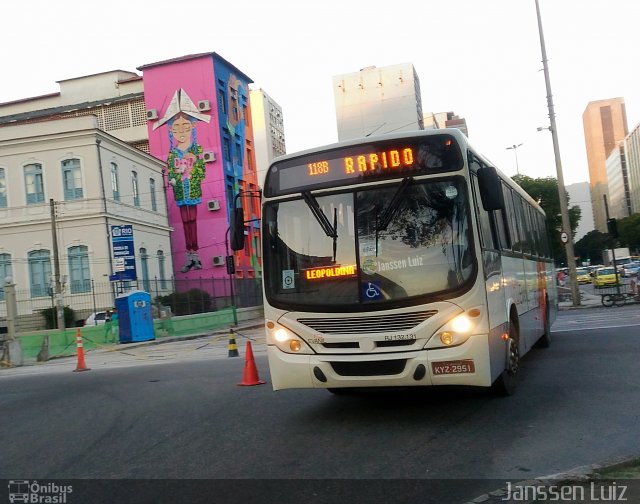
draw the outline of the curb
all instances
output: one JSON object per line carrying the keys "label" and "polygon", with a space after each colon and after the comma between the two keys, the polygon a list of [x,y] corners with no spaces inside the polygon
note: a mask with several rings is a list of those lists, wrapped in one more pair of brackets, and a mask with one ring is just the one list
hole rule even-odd
{"label": "curb", "polygon": [[[640,454],[617,457],[604,462],[584,466],[580,466],[565,472],[550,475],[542,476],[532,479],[519,481],[511,484],[511,488],[520,487],[536,487],[540,488],[557,487],[583,484],[595,480],[591,477],[603,469],[611,469],[622,468],[640,460]],[[502,487],[467,501],[463,504],[486,504],[511,503],[516,501],[520,504],[536,504],[540,502],[538,498],[530,499],[506,499],[508,492],[508,487]]]}

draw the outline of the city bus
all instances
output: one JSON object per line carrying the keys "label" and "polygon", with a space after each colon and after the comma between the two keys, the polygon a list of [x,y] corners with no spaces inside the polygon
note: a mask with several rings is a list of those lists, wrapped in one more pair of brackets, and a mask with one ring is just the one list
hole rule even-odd
{"label": "city bus", "polygon": [[[391,387],[457,385],[484,387],[508,396],[515,391],[522,357],[534,346],[547,347],[551,340],[550,328],[557,314],[557,296],[553,263],[543,209],[519,186],[470,146],[467,138],[456,128],[384,135],[351,140],[276,158],[268,167],[262,195],[262,244],[264,309],[269,367],[273,389],[324,388],[336,394],[364,387]],[[232,211],[232,249],[243,248],[243,209]]]}

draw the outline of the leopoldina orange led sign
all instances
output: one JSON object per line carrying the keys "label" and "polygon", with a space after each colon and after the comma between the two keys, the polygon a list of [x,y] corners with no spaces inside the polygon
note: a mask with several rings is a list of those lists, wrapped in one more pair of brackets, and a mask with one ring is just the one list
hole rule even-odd
{"label": "leopoldina orange led sign", "polygon": [[305,279],[310,280],[315,280],[330,279],[355,276],[357,271],[356,265],[348,265],[344,266],[334,266],[310,268],[303,270],[304,272]]}

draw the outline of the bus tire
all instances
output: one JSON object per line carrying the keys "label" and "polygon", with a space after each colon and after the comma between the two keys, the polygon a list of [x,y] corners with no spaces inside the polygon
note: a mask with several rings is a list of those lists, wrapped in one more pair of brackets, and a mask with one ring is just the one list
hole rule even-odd
{"label": "bus tire", "polygon": [[509,323],[509,346],[506,367],[497,379],[492,386],[492,392],[497,395],[502,396],[510,396],[514,394],[517,387],[519,376],[520,361],[519,346],[519,329],[516,320],[512,314]]}
{"label": "bus tire", "polygon": [[549,348],[551,343],[551,334],[550,325],[549,308],[548,299],[545,299],[544,325],[544,332],[542,336],[538,340],[535,344],[535,347],[540,348]]}

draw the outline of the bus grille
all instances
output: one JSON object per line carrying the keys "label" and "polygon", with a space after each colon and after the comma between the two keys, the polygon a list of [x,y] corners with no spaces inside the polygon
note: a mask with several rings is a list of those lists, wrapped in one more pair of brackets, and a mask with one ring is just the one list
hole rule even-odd
{"label": "bus grille", "polygon": [[389,360],[362,362],[330,362],[333,369],[339,376],[371,376],[394,375],[402,373],[406,364],[406,359],[399,359],[397,360]]}
{"label": "bus grille", "polygon": [[298,322],[303,324],[316,331],[326,334],[363,334],[401,331],[405,331],[413,328],[437,313],[436,310],[425,311],[399,314],[364,317],[330,318],[304,318],[298,319]]}

